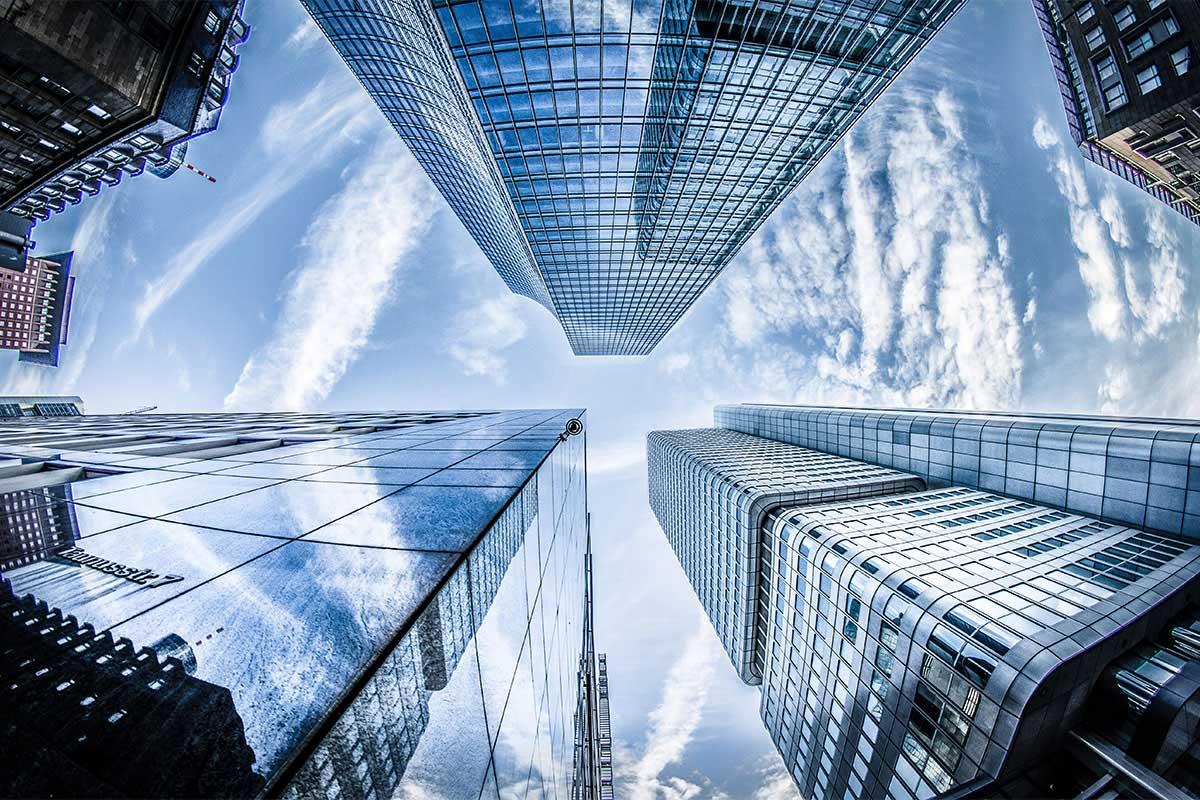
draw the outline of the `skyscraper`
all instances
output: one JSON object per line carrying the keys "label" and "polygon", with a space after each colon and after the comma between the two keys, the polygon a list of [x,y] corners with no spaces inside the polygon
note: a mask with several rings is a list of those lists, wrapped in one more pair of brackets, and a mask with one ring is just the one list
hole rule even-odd
{"label": "skyscraper", "polygon": [[606,656],[595,652],[593,621],[593,595],[591,550],[586,554],[586,611],[584,625],[584,638],[578,674],[578,701],[575,716],[574,758],[571,800],[612,800],[614,793],[612,762],[612,743],[610,723]]}
{"label": "skyscraper", "polygon": [[626,0],[610,3],[479,0],[304,0],[310,12],[409,147],[511,290],[545,305],[559,320],[575,353],[582,355],[642,355],[649,353],[790,191],[798,184],[961,5],[961,0],[830,0],[761,4],[707,0]]}
{"label": "skyscraper", "polygon": [[75,279],[70,275],[72,252],[42,257],[28,257],[23,271],[0,268],[0,349],[18,350],[20,361],[54,367],[58,366],[60,350],[67,342],[70,310]]}
{"label": "skyscraper", "polygon": [[0,749],[0,795],[248,796],[260,792],[291,797],[472,797],[523,790],[566,798],[572,787],[577,679],[585,628],[586,482],[582,410],[332,414],[192,414],[4,419],[0,423],[0,453],[21,464],[0,476],[0,497],[19,487],[21,503],[0,503],[0,513],[21,513],[6,529],[20,538],[31,515],[68,522],[71,531],[23,539],[0,574],[0,709],[0,730],[9,744]]}
{"label": "skyscraper", "polygon": [[717,407],[715,429],[653,432],[647,437],[650,502],[734,665],[747,683],[761,686],[760,714],[800,792],[811,798],[1044,797],[1102,796],[1173,797],[1198,790],[1196,708],[1200,693],[1200,506],[1200,424],[1186,421],[746,405]]}
{"label": "skyscraper", "polygon": [[1129,181],[1200,225],[1200,67],[1200,10],[1192,0],[1126,0],[1122,2],[1051,0],[1032,0],[1058,83],[1071,135],[1084,157]]}
{"label": "skyscraper", "polygon": [[[85,197],[148,170],[162,178],[171,175],[183,162],[188,140],[215,129],[227,98],[230,79],[239,64],[235,49],[246,40],[249,30],[240,17],[243,0],[168,0],[152,3],[32,3],[21,0],[0,0],[0,151],[0,217],[7,212],[28,222],[46,218]],[[15,239],[23,235],[0,224]]]}

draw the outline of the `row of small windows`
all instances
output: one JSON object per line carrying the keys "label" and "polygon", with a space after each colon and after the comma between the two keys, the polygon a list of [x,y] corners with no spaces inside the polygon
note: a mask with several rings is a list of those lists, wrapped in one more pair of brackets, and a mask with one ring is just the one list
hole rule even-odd
{"label": "row of small windows", "polygon": [[[984,599],[958,605],[942,616],[947,625],[936,625],[921,657],[920,678],[902,742],[907,763],[897,763],[898,774],[916,794],[919,774],[938,791],[948,790],[984,690],[996,666],[988,651],[1003,657],[1022,637],[994,620],[1014,607],[1030,614],[1025,595],[1049,609],[1065,592],[1079,598],[1083,607],[1095,602],[1043,578],[1031,579],[1047,590],[1041,593],[1027,584],[1013,587],[1020,597],[1006,591],[996,595],[1003,605]],[[767,715],[786,732],[802,724],[805,744],[815,732],[810,721],[822,720],[821,701],[810,692],[802,705],[804,682],[801,678],[799,698],[793,690],[795,677],[785,678],[788,693],[784,696],[778,670],[796,668],[806,671],[810,687],[814,676],[831,674],[816,646],[821,638],[833,645],[825,618],[832,620],[833,585],[828,573],[837,566],[829,553],[820,561],[819,588],[803,578],[815,544],[802,536],[795,568],[797,572],[795,593],[783,587],[790,560],[786,547],[779,552],[780,589],[774,602],[789,605],[795,597],[795,624],[804,635],[781,638],[775,628],[788,623],[776,616],[776,625],[770,625],[765,597],[759,604],[760,629],[775,643],[766,688]],[[863,721],[863,737],[870,736],[867,758],[873,748],[875,725],[889,711],[888,696],[907,681],[893,676],[898,659],[894,654],[901,638],[899,625],[910,605],[895,594],[888,599],[879,630],[879,646],[873,662],[878,671],[867,671],[870,681],[867,709],[870,719]],[[1135,563],[1143,575],[1187,549],[1184,542],[1147,534],[1137,534],[1079,561],[1086,569],[1117,569]],[[865,583],[861,574],[853,571],[843,607],[842,641],[853,645],[859,640]],[[918,599],[930,587],[915,577],[899,586],[901,596]],[[1025,637],[1062,618],[1062,614],[1037,615],[1038,623],[1022,625]],[[801,782],[811,750],[802,743],[794,771]],[[770,578],[771,531],[764,531],[764,577]],[[825,742],[841,741],[833,726],[840,727],[844,716],[835,709]],[[818,686],[831,686],[824,703],[837,702],[839,690],[830,678],[816,678]],[[1094,521],[1081,529],[1088,536],[1114,527]],[[809,626],[806,608],[816,611],[816,629]],[[759,663],[766,667],[763,650],[759,650]],[[841,658],[850,657],[842,646]],[[1071,576],[1055,573],[1060,580]]]}
{"label": "row of small windows", "polygon": [[[1137,18],[1136,14],[1131,4],[1125,4],[1112,12],[1112,17],[1120,29],[1124,30],[1133,25]],[[1080,26],[1095,18],[1095,7],[1092,2],[1087,2],[1076,9],[1076,16]],[[1152,11],[1164,4],[1166,0],[1147,0],[1147,4]]]}
{"label": "row of small windows", "polygon": [[[1122,42],[1129,59],[1136,58],[1180,31],[1179,23],[1169,11],[1153,22],[1144,30],[1133,36],[1123,39]],[[1084,32],[1084,38],[1089,50],[1094,51],[1103,46],[1107,41],[1103,27],[1097,24]],[[1122,18],[1118,16],[1118,25],[1123,31],[1128,25],[1121,25]],[[1132,17],[1125,18],[1132,25]],[[1126,5],[1125,10],[1130,10]]]}
{"label": "row of small windows", "polygon": [[[1118,70],[1114,56],[1110,53],[1093,60],[1093,67],[1101,88],[1106,110],[1112,111],[1128,103],[1128,95]],[[1141,94],[1146,95],[1163,85],[1157,64],[1152,63],[1135,71],[1135,77]],[[1186,45],[1170,52],[1171,63],[1176,75],[1182,76],[1191,69],[1191,49]]]}

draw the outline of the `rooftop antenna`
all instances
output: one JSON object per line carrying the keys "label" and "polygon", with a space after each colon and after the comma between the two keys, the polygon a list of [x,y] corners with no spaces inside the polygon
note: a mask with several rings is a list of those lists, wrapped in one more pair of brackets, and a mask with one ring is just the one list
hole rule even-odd
{"label": "rooftop antenna", "polygon": [[191,164],[185,162],[183,165],[185,168],[215,184],[217,182],[215,178]]}

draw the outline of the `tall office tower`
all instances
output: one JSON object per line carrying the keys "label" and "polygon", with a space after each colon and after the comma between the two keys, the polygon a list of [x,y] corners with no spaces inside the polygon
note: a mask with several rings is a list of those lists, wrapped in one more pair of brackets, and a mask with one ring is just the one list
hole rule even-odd
{"label": "tall office tower", "polygon": [[[9,211],[28,225],[117,183],[147,170],[165,178],[183,163],[188,140],[215,129],[239,58],[234,51],[246,38],[249,30],[240,17],[243,0],[164,0],[152,3],[102,2],[83,3],[0,0],[0,191],[0,217]],[[0,223],[0,243],[16,244],[22,234]]]}
{"label": "tall office tower", "polygon": [[643,355],[649,353],[775,208],[821,159],[959,7],[962,0],[794,0],[772,4],[698,0],[624,0],[613,3],[461,0],[303,0],[314,18],[409,147],[511,290],[540,303],[557,316],[575,353],[582,355]]}
{"label": "tall office tower", "polygon": [[653,432],[647,437],[650,502],[741,678],[761,688],[760,716],[804,797],[1183,797],[1200,792],[1200,743],[1196,722],[1200,699],[1200,532],[1194,496],[1200,497],[1200,424],[1175,420],[926,412],[749,405],[717,407],[715,429]]}
{"label": "tall office tower", "polygon": [[70,309],[75,278],[70,275],[72,252],[42,257],[28,257],[23,272],[0,268],[0,349],[18,350],[20,361],[54,367],[58,366],[60,350],[67,342]]}
{"label": "tall office tower", "polygon": [[23,541],[21,558],[0,571],[0,796],[93,796],[476,797],[519,792],[566,797],[571,791],[578,668],[585,624],[586,485],[582,410],[406,413],[121,415],[0,419],[0,454],[19,463],[0,462],[0,499],[19,492],[21,504],[0,502],[11,532],[25,530],[34,511],[70,524],[62,536]]}
{"label": "tall office tower", "polygon": [[1032,0],[1058,83],[1071,134],[1084,157],[1118,175],[1175,209],[1193,222],[1200,224],[1200,63],[1200,9],[1193,0],[1126,0],[1117,3],[1100,0]]}

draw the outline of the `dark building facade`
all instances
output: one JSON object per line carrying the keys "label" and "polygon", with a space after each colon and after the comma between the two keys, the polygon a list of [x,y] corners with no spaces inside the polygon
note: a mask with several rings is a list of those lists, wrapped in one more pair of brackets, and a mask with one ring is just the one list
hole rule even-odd
{"label": "dark building facade", "polygon": [[215,129],[239,60],[234,50],[246,39],[249,30],[241,18],[242,0],[135,2],[33,2],[29,0],[0,0],[0,149],[0,212],[8,211],[28,221],[42,220],[89,195],[146,171],[165,178],[183,163],[188,139]]}
{"label": "dark building facade", "polygon": [[715,429],[652,432],[647,453],[651,505],[734,664],[746,682],[761,687],[760,714],[789,772],[804,797],[1110,797],[1183,798],[1196,791],[1200,679],[1200,534],[1190,524],[1187,499],[1200,475],[1200,422],[1173,420],[743,405],[717,407]]}
{"label": "dark building facade", "polygon": [[543,305],[558,318],[576,355],[645,355],[655,347],[784,198],[799,184],[962,5],[961,0],[831,0],[772,3],[666,0],[609,2],[530,0],[305,0],[305,6],[424,168],[510,289]]}
{"label": "dark building facade", "polygon": [[1200,7],[1192,0],[1032,0],[1057,80],[1072,137],[1085,157],[1138,186],[1200,225]]}
{"label": "dark building facade", "polygon": [[[519,411],[78,416],[0,419],[0,495],[19,539],[0,572],[0,731],[0,796],[286,797],[313,798],[571,796],[579,677],[585,629],[587,518],[582,409]],[[21,532],[61,517],[71,532],[31,540]]]}

